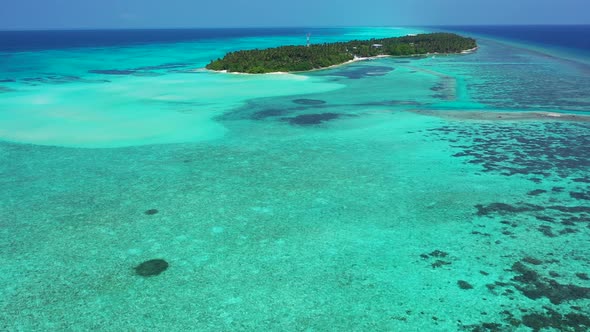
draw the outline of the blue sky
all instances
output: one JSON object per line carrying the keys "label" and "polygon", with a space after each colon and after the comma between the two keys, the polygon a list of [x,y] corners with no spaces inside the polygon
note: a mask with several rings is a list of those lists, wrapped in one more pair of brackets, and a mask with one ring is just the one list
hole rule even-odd
{"label": "blue sky", "polygon": [[202,0],[0,0],[0,29],[86,28],[203,27],[305,26],[331,26],[378,25],[401,26],[405,25],[484,24],[590,24],[590,0],[358,0],[354,1],[344,0]]}

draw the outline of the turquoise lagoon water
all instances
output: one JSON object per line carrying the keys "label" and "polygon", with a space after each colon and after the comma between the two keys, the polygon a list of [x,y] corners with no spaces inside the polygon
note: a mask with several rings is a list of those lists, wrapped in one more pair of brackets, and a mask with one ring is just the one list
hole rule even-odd
{"label": "turquoise lagoon water", "polygon": [[[583,331],[590,327],[590,258],[590,123],[584,115],[590,113],[590,66],[493,37],[479,37],[480,50],[468,55],[378,59],[305,74],[260,76],[211,73],[201,67],[230,50],[306,42],[298,31],[253,31],[247,35],[178,40],[13,50],[0,53],[0,329],[10,331],[82,330],[247,331],[523,331],[543,329]],[[345,28],[314,30],[312,41],[318,42],[401,35],[425,31],[419,29]],[[158,276],[142,277],[133,268],[150,259],[165,259],[170,266]]]}

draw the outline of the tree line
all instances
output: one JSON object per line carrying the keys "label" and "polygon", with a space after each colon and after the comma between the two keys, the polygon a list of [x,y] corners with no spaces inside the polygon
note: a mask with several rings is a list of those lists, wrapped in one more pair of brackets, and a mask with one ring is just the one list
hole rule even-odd
{"label": "tree line", "polygon": [[401,37],[389,38],[318,44],[313,44],[308,47],[304,46],[285,46],[260,50],[261,49],[235,51],[227,54],[222,58],[214,60],[205,67],[211,70],[246,73],[260,73],[304,71],[323,68],[344,63],[358,57],[372,57],[381,55],[400,56],[408,56],[423,55],[435,53],[444,54],[457,53],[477,47],[475,39],[463,37],[452,33],[428,33]]}

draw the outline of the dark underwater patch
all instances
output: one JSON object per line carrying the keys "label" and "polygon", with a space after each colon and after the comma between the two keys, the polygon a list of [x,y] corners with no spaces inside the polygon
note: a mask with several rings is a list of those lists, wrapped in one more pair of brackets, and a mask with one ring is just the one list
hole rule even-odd
{"label": "dark underwater patch", "polygon": [[573,182],[580,183],[589,183],[590,185],[590,177],[579,177],[581,178],[576,178],[572,180]]}
{"label": "dark underwater patch", "polygon": [[117,69],[95,70],[89,70],[88,72],[90,73],[108,75],[124,75],[147,76],[159,76],[163,74],[153,71],[160,71],[164,70],[169,72],[182,70],[182,69],[187,67],[191,64],[183,63],[168,63],[160,65],[147,66],[125,69]]}
{"label": "dark underwater patch", "polygon": [[141,71],[137,71],[132,74],[133,76],[146,77],[152,77],[163,76],[164,74],[156,72]]}
{"label": "dark underwater patch", "polygon": [[552,190],[552,192],[557,193],[564,192],[562,191],[566,188],[564,187],[553,187]]}
{"label": "dark underwater patch", "polygon": [[78,76],[56,74],[50,73],[45,76],[31,77],[26,77],[20,80],[22,82],[25,84],[35,86],[41,84],[56,84],[79,83],[108,83],[108,80],[91,80],[82,78]]}
{"label": "dark underwater patch", "polygon": [[325,122],[337,119],[343,116],[342,114],[334,113],[321,113],[319,114],[307,114],[289,118],[285,118],[290,124],[302,126],[317,125],[321,124]]}
{"label": "dark underwater patch", "polygon": [[435,250],[429,254],[432,257],[436,257],[443,258],[448,256],[448,253],[437,249],[438,250]]}
{"label": "dark underwater patch", "polygon": [[522,317],[522,324],[530,328],[535,332],[538,332],[542,330],[551,328],[558,331],[587,331],[590,327],[590,317],[585,315],[572,312],[563,315],[552,309],[545,307],[546,313],[535,313],[527,314]]}
{"label": "dark underwater patch", "polygon": [[163,64],[159,65],[151,66],[138,67],[131,70],[140,71],[164,70],[175,69],[184,68],[190,65],[191,64],[185,63],[166,63],[168,64]]}
{"label": "dark underwater patch", "polygon": [[325,76],[337,76],[344,77],[350,79],[361,79],[367,77],[371,77],[382,76],[386,75],[395,69],[395,68],[387,66],[351,66],[343,69],[327,71],[318,75]]}
{"label": "dark underwater patch", "polygon": [[569,284],[562,284],[553,279],[540,276],[538,273],[521,262],[515,262],[512,267],[511,270],[518,274],[511,279],[515,282],[513,286],[527,297],[534,300],[545,297],[553,304],[560,304],[564,302],[581,299],[586,299],[590,298],[590,288]]}
{"label": "dark underwater patch", "polygon": [[567,213],[590,213],[590,206],[569,206],[555,205],[551,205],[553,206],[548,206],[547,209],[555,210],[560,212]]}
{"label": "dark underwater patch", "polygon": [[458,280],[457,283],[460,289],[466,290],[473,289],[473,286],[469,283],[466,281],[462,280]]}
{"label": "dark underwater patch", "polygon": [[553,234],[553,228],[550,226],[546,225],[542,225],[537,228],[538,232],[539,231],[544,235],[547,237],[552,238],[553,238],[557,236],[554,232]]}
{"label": "dark underwater patch", "polygon": [[523,258],[522,261],[529,264],[534,265],[542,265],[543,263],[543,261],[530,256],[526,256],[528,257]]}
{"label": "dark underwater patch", "polygon": [[[564,235],[579,233],[579,230],[571,227],[567,227],[559,229],[556,226],[562,225],[567,226],[577,226],[578,223],[587,223],[590,229],[590,218],[588,215],[590,212],[590,207],[584,205],[580,206],[548,205],[544,206],[520,202],[515,204],[500,203],[482,204],[474,205],[477,210],[475,214],[480,217],[510,216],[513,218],[518,218],[519,222],[528,222],[529,229],[535,229],[548,238],[553,238]],[[518,224],[508,221],[501,221],[502,224],[511,225],[515,228]],[[503,228],[503,235],[514,235],[510,232]],[[537,221],[544,221],[552,225],[534,223]]]}
{"label": "dark underwater patch", "polygon": [[294,103],[302,105],[319,105],[326,104],[326,101],[322,100],[314,99],[294,99],[293,102]]}
{"label": "dark underwater patch", "polygon": [[150,210],[146,210],[144,213],[147,215],[154,215],[160,212],[156,209],[148,209]]}
{"label": "dark underwater patch", "polygon": [[414,101],[400,100],[385,100],[383,101],[378,101],[355,104],[353,105],[356,106],[407,106],[420,106],[425,105],[422,103]]}
{"label": "dark underwater patch", "polygon": [[433,135],[450,142],[459,139],[463,144],[453,146],[459,149],[453,156],[459,158],[464,158],[466,163],[480,165],[484,172],[494,172],[507,176],[522,175],[534,182],[541,182],[543,178],[554,176],[565,178],[578,176],[574,181],[586,181],[585,177],[579,177],[579,173],[584,172],[590,168],[590,134],[590,125],[583,123],[539,121],[540,122],[509,124],[493,121],[489,123],[475,124],[469,126],[463,125],[449,125],[429,130]]}
{"label": "dark underwater patch", "polygon": [[122,70],[112,69],[109,69],[105,70],[90,70],[87,72],[95,74],[112,75],[131,75],[135,73],[135,71],[133,70]]}
{"label": "dark underwater patch", "polygon": [[590,216],[589,216],[585,214],[581,214],[578,216],[571,216],[562,219],[561,224],[569,226],[573,226],[577,223],[589,223],[590,225]]}
{"label": "dark underwater patch", "polygon": [[270,117],[274,117],[283,116],[289,113],[290,112],[286,109],[266,109],[268,110],[259,111],[252,114],[251,119],[256,120],[260,120],[265,119]]}
{"label": "dark underwater patch", "polygon": [[153,259],[144,262],[135,267],[134,269],[137,275],[144,277],[156,276],[160,274],[166,270],[169,266],[168,262],[162,259]]}
{"label": "dark underwater patch", "polygon": [[571,197],[577,200],[590,200],[590,191],[586,191],[588,192],[570,192],[570,197]]}
{"label": "dark underwater patch", "polygon": [[440,259],[447,257],[449,254],[446,252],[437,249],[427,254],[422,254],[419,256],[423,259],[431,261],[430,266],[434,269],[442,267],[447,265],[451,265],[453,263],[449,261]]}
{"label": "dark underwater patch", "polygon": [[0,93],[4,93],[16,91],[16,90],[11,88],[5,87],[0,86]]}
{"label": "dark underwater patch", "polygon": [[441,260],[437,260],[431,264],[432,269],[433,268],[437,268],[448,265],[450,265],[453,263],[446,261]]}
{"label": "dark underwater patch", "polygon": [[586,315],[574,312],[562,314],[544,305],[545,312],[538,312],[526,313],[531,310],[524,308],[520,308],[520,311],[524,313],[521,319],[516,318],[513,312],[506,310],[502,311],[503,319],[503,323],[493,322],[485,322],[477,324],[461,326],[462,330],[473,332],[499,332],[512,331],[524,325],[534,332],[539,332],[546,329],[552,329],[557,331],[586,332],[590,327],[590,317]]}
{"label": "dark underwater patch", "polygon": [[478,203],[475,207],[477,210],[477,216],[487,216],[495,214],[503,215],[510,214],[535,211],[542,211],[546,209],[544,207],[532,204],[524,203],[519,203],[515,205],[512,205],[504,203],[493,203],[485,205]]}
{"label": "dark underwater patch", "polygon": [[166,71],[169,73],[177,73],[186,74],[201,75],[206,73],[207,72],[191,69],[173,69]]}
{"label": "dark underwater patch", "polygon": [[103,83],[110,82],[107,80],[90,80],[82,78],[78,76],[69,75],[51,74],[47,74],[46,76],[32,77],[23,78],[21,81],[28,85],[51,84],[64,84],[76,82],[83,83]]}
{"label": "dark underwater patch", "polygon": [[528,195],[531,196],[537,196],[545,193],[548,191],[541,189],[535,189],[537,190],[530,191],[526,194]]}

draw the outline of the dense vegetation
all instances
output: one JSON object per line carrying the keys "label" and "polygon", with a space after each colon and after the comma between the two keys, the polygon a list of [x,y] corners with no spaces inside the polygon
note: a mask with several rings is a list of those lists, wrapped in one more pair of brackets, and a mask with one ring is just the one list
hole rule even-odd
{"label": "dense vegetation", "polygon": [[380,55],[403,56],[410,56],[437,53],[459,53],[476,47],[476,40],[449,33],[432,33],[392,38],[364,40],[357,40],[325,44],[315,44],[308,46],[285,46],[261,50],[257,49],[232,52],[208,64],[206,68],[212,70],[225,70],[229,72],[258,73],[304,71],[323,68],[353,60],[356,57],[371,57]]}

